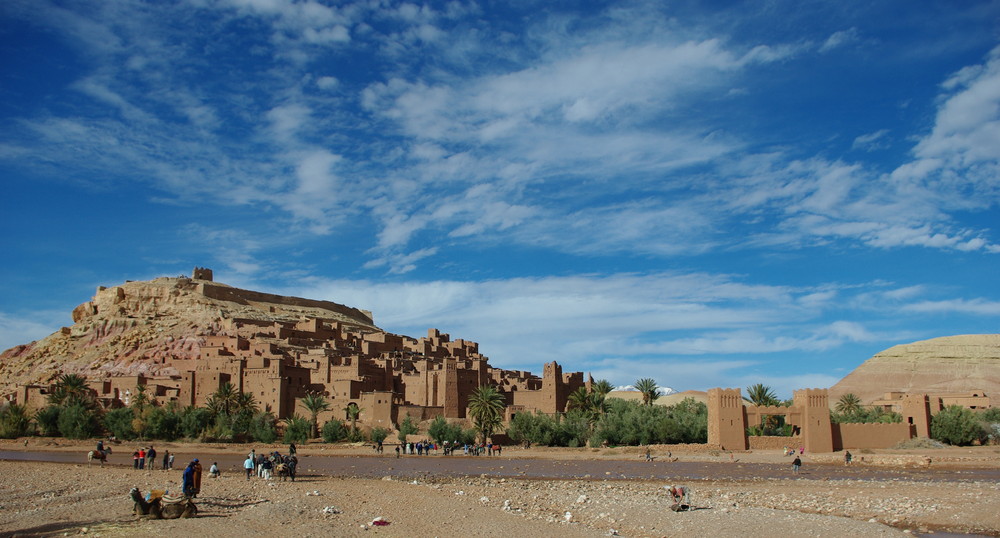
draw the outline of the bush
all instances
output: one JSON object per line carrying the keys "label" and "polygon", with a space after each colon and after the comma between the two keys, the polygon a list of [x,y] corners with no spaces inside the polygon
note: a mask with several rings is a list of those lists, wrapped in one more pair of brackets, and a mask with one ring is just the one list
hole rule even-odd
{"label": "bush", "polygon": [[985,441],[987,434],[980,420],[972,410],[958,406],[950,406],[932,417],[931,424],[931,434],[932,438],[957,446],[969,445],[976,441]]}
{"label": "bush", "polygon": [[410,416],[407,415],[404,419],[399,426],[398,438],[400,442],[405,443],[408,435],[416,434],[419,430],[413,422]]}
{"label": "bush", "polygon": [[446,440],[450,443],[464,440],[464,433],[460,424],[451,424],[442,416],[438,416],[432,422],[428,430],[428,434],[432,440],[441,446]]}
{"label": "bush", "polygon": [[60,433],[65,437],[71,439],[87,439],[93,437],[99,430],[100,425],[98,420],[97,413],[82,404],[76,403],[62,409],[59,414],[58,423]]}
{"label": "bush", "polygon": [[342,421],[334,419],[326,422],[322,428],[322,437],[325,443],[333,443],[346,438],[348,433],[347,427],[345,425]]}
{"label": "bush", "polygon": [[388,437],[389,433],[387,429],[380,427],[376,427],[371,430],[370,436],[373,443],[381,443]]}
{"label": "bush", "polygon": [[110,410],[105,415],[103,421],[105,429],[118,439],[123,440],[132,440],[137,436],[132,426],[133,418],[133,409],[126,407]]}
{"label": "bush", "polygon": [[14,438],[23,436],[29,434],[31,429],[30,417],[25,406],[13,403],[9,403],[0,408],[0,438]]}
{"label": "bush", "polygon": [[212,423],[213,416],[211,410],[204,408],[198,408],[193,406],[189,406],[180,412],[180,433],[185,437],[192,439],[200,437],[203,433]]}
{"label": "bush", "polygon": [[57,406],[51,405],[37,411],[35,415],[35,419],[40,435],[48,437],[51,437],[60,435],[58,422],[61,408]]}
{"label": "bush", "polygon": [[147,435],[151,438],[160,439],[168,441],[176,440],[181,434],[181,415],[174,409],[168,409],[161,407],[154,407],[149,410],[146,419]]}
{"label": "bush", "polygon": [[311,433],[312,426],[311,421],[293,414],[291,417],[285,419],[285,428],[283,440],[287,443],[297,443],[301,444],[307,441]]}
{"label": "bush", "polygon": [[278,435],[273,414],[266,412],[259,412],[254,414],[250,424],[250,429],[249,434],[255,441],[267,444],[271,444],[277,439]]}

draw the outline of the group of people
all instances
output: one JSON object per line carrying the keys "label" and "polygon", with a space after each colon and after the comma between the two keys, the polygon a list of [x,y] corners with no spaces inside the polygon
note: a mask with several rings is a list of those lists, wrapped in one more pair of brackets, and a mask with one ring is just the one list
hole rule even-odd
{"label": "group of people", "polygon": [[283,455],[276,451],[269,454],[256,454],[255,449],[251,450],[243,464],[244,469],[246,473],[246,479],[249,480],[255,473],[259,478],[270,480],[275,472],[278,472],[283,481],[289,477],[294,483],[296,474],[298,460],[296,453],[295,445],[291,444],[289,450],[289,454]]}
{"label": "group of people", "polygon": [[[425,440],[414,443],[404,443],[395,447],[396,456],[397,458],[401,455],[428,455],[434,450],[442,449],[444,455],[450,455],[461,447],[464,455],[479,455],[486,454],[490,456],[500,456],[502,453],[502,448],[500,444],[491,442],[474,444],[444,441],[440,446],[430,441]],[[375,447],[376,453],[381,453],[381,442]]]}
{"label": "group of people", "polygon": [[[153,470],[155,467],[157,453],[154,447],[151,446],[147,447],[141,447],[135,450],[132,455],[133,463],[133,468],[137,470],[148,469]],[[172,466],[172,457],[167,450],[163,456],[162,470],[169,470]],[[98,450],[102,450],[100,442]]]}

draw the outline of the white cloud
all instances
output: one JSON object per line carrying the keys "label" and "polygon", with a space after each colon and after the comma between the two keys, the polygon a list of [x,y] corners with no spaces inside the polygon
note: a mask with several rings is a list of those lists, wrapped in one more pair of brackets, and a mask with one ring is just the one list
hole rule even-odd
{"label": "white cloud", "polygon": [[979,315],[994,316],[1000,315],[1000,302],[985,299],[977,298],[975,299],[955,299],[935,301],[925,301],[904,305],[902,309],[909,312],[932,313],[944,313],[951,312],[955,313]]}
{"label": "white cloud", "polygon": [[852,145],[852,149],[860,149],[866,151],[874,151],[888,147],[887,141],[885,139],[886,135],[890,132],[886,129],[882,129],[877,131],[856,137]]}
{"label": "white cloud", "polygon": [[42,339],[57,331],[61,325],[70,325],[72,321],[67,312],[42,311],[34,312],[0,312],[0,351],[4,351],[15,346],[25,344]]}
{"label": "white cloud", "polygon": [[824,53],[829,52],[833,50],[859,41],[860,37],[859,31],[855,28],[849,28],[851,29],[836,32],[830,35],[824,43],[819,47],[819,52]]}

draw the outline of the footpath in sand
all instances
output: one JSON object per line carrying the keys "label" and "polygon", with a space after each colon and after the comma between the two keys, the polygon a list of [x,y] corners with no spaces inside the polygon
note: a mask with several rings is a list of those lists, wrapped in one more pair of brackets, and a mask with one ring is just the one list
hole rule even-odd
{"label": "footpath in sand", "polygon": [[[529,469],[524,476],[502,477],[486,471],[470,476],[455,476],[417,470],[399,472],[407,466],[390,451],[378,458],[366,447],[311,445],[301,448],[302,471],[295,483],[253,478],[248,482],[233,464],[222,464],[223,478],[205,478],[198,500],[199,517],[183,520],[151,520],[132,515],[129,488],[179,490],[181,468],[195,454],[207,469],[213,460],[234,461],[251,449],[250,445],[156,444],[158,451],[179,452],[174,471],[135,471],[121,463],[128,462],[133,446],[118,445],[109,466],[87,465],[84,455],[92,444],[32,439],[30,444],[0,442],[6,461],[0,461],[0,536],[124,535],[293,536],[403,536],[490,535],[625,536],[904,536],[908,533],[952,532],[1000,535],[1000,485],[996,479],[1000,449],[993,447],[915,451],[878,451],[846,472],[838,454],[805,456],[803,473],[797,476],[788,469],[789,458],[770,452],[727,455],[671,450],[678,462],[667,461],[667,446],[654,451],[658,461],[648,467],[656,479],[587,473],[588,469],[635,468],[641,457],[638,449],[505,449],[503,456],[489,460],[496,470]],[[753,469],[752,476],[737,479],[669,478],[669,464],[692,461],[703,465],[697,467],[702,474],[739,475],[732,469]],[[662,486],[670,481],[690,486],[696,511],[673,513]],[[527,461],[559,462],[574,479],[533,479]],[[481,460],[487,457],[430,455],[421,463],[450,458],[456,468],[464,458]],[[330,461],[350,462],[351,473],[322,471]],[[75,460],[79,462],[15,461],[25,457]],[[256,450],[286,450],[286,445],[256,446]],[[389,523],[383,527],[370,525],[379,516]],[[935,463],[924,468],[928,455]]]}

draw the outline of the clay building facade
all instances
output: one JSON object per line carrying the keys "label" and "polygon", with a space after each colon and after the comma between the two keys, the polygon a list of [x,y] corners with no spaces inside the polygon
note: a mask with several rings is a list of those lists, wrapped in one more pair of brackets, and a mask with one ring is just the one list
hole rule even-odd
{"label": "clay building facade", "polygon": [[[310,318],[296,322],[226,319],[216,333],[200,336],[198,358],[168,358],[163,363],[177,374],[160,376],[121,376],[87,380],[95,396],[107,408],[125,406],[141,384],[148,395],[158,406],[173,401],[182,406],[205,406],[212,395],[228,382],[238,391],[252,394],[259,409],[273,412],[278,419],[311,414],[300,402],[308,394],[322,395],[330,405],[319,417],[320,424],[332,418],[347,419],[347,407],[354,406],[361,410],[359,420],[362,425],[395,428],[405,415],[419,421],[441,416],[447,419],[466,420],[470,395],[483,385],[495,386],[508,403],[507,417],[522,411],[549,413],[565,412],[569,394],[581,387],[590,388],[591,380],[584,381],[583,372],[564,374],[556,361],[545,364],[542,378],[527,372],[493,368],[474,341],[456,340],[434,328],[426,336],[418,339],[345,324],[339,321]],[[49,386],[34,385],[21,387],[16,398],[34,408],[44,407]]]}

